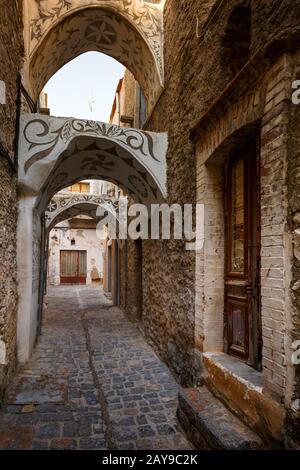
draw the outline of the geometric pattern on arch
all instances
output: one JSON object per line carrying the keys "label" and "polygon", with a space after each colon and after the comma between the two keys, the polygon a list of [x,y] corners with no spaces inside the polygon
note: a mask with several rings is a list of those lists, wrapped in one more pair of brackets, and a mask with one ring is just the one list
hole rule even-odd
{"label": "geometric pattern on arch", "polygon": [[94,195],[84,195],[57,195],[50,201],[46,211],[45,212],[45,222],[47,231],[49,231],[56,225],[61,222],[75,217],[81,215],[89,216],[97,222],[102,218],[97,215],[97,210],[100,205],[105,210],[105,214],[110,213],[117,219],[118,217],[118,201],[119,200],[107,197]]}
{"label": "geometric pattern on arch", "polygon": [[163,88],[163,3],[157,4],[141,0],[27,0],[25,7],[26,12],[24,22],[25,46],[25,69],[24,78],[28,80],[25,85],[35,102],[49,79],[64,65],[82,53],[89,51],[98,51],[115,58],[131,71],[143,89],[148,103],[148,110],[152,109]]}
{"label": "geometric pattern on arch", "polygon": [[22,191],[36,198],[36,207],[40,214],[45,211],[50,201],[57,192],[78,181],[85,179],[98,179],[110,181],[118,186],[135,201],[148,206],[153,203],[161,203],[166,197],[166,156],[168,141],[166,133],[155,133],[126,128],[104,123],[70,118],[59,118],[38,114],[25,113],[21,115],[19,145],[19,184]]}

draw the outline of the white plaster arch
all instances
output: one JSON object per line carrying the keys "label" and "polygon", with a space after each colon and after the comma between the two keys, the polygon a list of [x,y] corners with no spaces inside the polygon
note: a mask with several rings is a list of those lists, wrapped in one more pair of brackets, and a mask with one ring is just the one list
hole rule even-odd
{"label": "white plaster arch", "polygon": [[35,342],[43,300],[41,279],[44,268],[45,241],[46,231],[44,213],[52,197],[60,190],[78,181],[85,179],[98,179],[112,181],[136,200],[147,205],[163,202],[166,197],[166,157],[168,142],[166,133],[157,134],[103,123],[69,118],[56,118],[39,114],[25,114],[21,114],[19,144],[19,208],[17,242],[18,286],[19,301],[18,310],[18,357],[21,364],[28,360]]}
{"label": "white plaster arch", "polygon": [[102,220],[97,214],[98,206],[104,209],[106,213],[110,213],[118,220],[118,200],[114,200],[107,197],[92,195],[84,195],[58,196],[58,195],[49,202],[45,215],[46,228],[48,232],[56,225],[62,221],[81,215],[86,215],[97,221]]}
{"label": "white plaster arch", "polygon": [[81,179],[105,179],[115,183],[138,201],[148,205],[152,203],[162,201],[166,196],[166,168],[167,134],[163,133],[159,134],[124,128],[100,122],[88,121],[70,118],[57,118],[36,114],[23,114],[21,118],[19,146],[19,184],[23,191],[36,197],[40,214],[45,210],[51,197],[60,190]]}
{"label": "white plaster arch", "polygon": [[24,72],[25,86],[35,101],[45,85],[52,75],[68,62],[82,53],[92,50],[102,52],[113,57],[122,63],[132,72],[144,91],[148,104],[148,110],[152,109],[162,90],[164,82],[163,71],[163,13],[162,4],[152,4],[142,0],[27,0],[25,8],[24,23],[26,52]]}

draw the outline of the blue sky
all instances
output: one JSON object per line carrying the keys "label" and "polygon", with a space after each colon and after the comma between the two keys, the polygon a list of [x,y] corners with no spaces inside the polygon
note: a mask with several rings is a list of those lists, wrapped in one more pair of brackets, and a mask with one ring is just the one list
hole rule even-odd
{"label": "blue sky", "polygon": [[[92,52],[83,54],[67,64],[52,77],[44,89],[48,95],[48,104],[51,114],[55,116],[73,117],[107,122],[109,118],[117,85],[119,80],[124,75],[124,67],[118,62],[110,57],[100,53]],[[89,104],[92,100],[92,111]]]}

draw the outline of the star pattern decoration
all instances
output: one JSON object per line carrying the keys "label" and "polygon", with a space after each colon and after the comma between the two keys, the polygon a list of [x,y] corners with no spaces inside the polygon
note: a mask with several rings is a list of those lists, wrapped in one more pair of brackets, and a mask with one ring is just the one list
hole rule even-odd
{"label": "star pattern decoration", "polygon": [[100,43],[104,44],[109,45],[113,44],[117,38],[117,34],[115,30],[105,21],[98,21],[93,24],[89,25],[86,31],[85,36],[88,40],[96,43]]}
{"label": "star pattern decoration", "polygon": [[109,14],[95,11],[93,15],[89,14],[76,15],[66,18],[60,26],[54,27],[53,34],[49,36],[36,55],[32,57],[30,72],[34,90],[41,90],[50,77],[61,67],[84,50],[95,50],[106,53],[122,63],[132,72],[143,88],[149,108],[153,107],[155,100],[159,93],[161,84],[154,57],[150,52],[149,46],[143,37],[139,36],[138,31],[131,27],[126,19]]}
{"label": "star pattern decoration", "polygon": [[47,210],[49,212],[54,212],[57,208],[57,203],[53,200],[52,199],[49,203]]}

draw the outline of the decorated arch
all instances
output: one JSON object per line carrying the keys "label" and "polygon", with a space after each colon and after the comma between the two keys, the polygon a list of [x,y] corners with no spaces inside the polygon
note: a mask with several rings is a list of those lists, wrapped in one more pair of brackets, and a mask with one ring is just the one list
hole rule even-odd
{"label": "decorated arch", "polygon": [[45,214],[45,222],[47,231],[49,231],[59,223],[66,220],[82,215],[88,216],[96,221],[96,222],[102,218],[97,215],[98,206],[104,209],[105,213],[111,213],[117,220],[118,216],[118,201],[107,197],[92,195],[81,195],[65,196],[67,195],[59,196],[58,195],[50,201]]}
{"label": "decorated arch", "polygon": [[152,109],[163,88],[163,16],[161,3],[153,3],[142,0],[28,0],[25,4],[25,23],[26,55],[24,75],[25,79],[25,86],[35,102],[47,82],[62,66],[82,53],[90,51],[96,51],[104,53],[116,59],[131,71],[143,89],[148,105],[148,110]]}
{"label": "decorated arch", "polygon": [[30,194],[36,198],[35,206],[40,214],[45,211],[50,200],[60,190],[82,179],[102,179],[112,182],[121,188],[130,196],[138,202],[148,205],[164,200],[166,196],[166,168],[167,134],[163,133],[159,134],[97,122],[68,118],[57,118],[35,114],[23,114],[21,118],[19,149],[19,184],[24,194]]}
{"label": "decorated arch", "polygon": [[[79,181],[87,179],[97,179],[110,181],[117,185],[134,200],[149,206],[153,203],[163,202],[166,197],[166,156],[168,143],[167,134],[163,133],[159,134],[97,122],[68,118],[58,118],[37,114],[22,114],[20,124],[19,153],[19,209],[18,232],[19,299],[18,322],[18,350],[19,360],[22,364],[29,359],[41,321],[45,266],[47,229],[44,214],[49,214],[49,203],[57,192]],[[91,201],[81,202],[86,210]]]}

